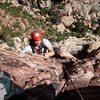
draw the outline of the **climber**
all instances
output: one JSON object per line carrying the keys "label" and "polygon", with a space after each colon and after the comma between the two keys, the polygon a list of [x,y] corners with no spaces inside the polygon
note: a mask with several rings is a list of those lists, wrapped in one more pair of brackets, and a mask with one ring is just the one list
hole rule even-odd
{"label": "climber", "polygon": [[32,39],[30,41],[29,45],[28,45],[24,48],[22,52],[25,53],[33,53],[40,54],[44,54],[44,59],[48,59],[50,57],[54,56],[54,55],[58,57],[63,57],[69,59],[76,59],[74,56],[69,53],[62,52],[59,48],[53,48],[52,44],[50,43],[48,39],[43,38],[43,35],[41,31],[34,31],[34,33],[33,31],[31,35]]}

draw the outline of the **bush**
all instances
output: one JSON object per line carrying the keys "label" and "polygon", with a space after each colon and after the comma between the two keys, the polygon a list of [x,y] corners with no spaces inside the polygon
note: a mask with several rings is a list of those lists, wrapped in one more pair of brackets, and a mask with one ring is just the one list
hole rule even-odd
{"label": "bush", "polygon": [[54,24],[58,25],[61,21],[60,12],[55,10],[50,10],[50,12],[48,13],[50,17],[50,22],[51,20],[52,24]]}
{"label": "bush", "polygon": [[56,30],[58,29],[54,29],[51,25],[51,28],[49,25],[49,27],[46,31],[44,35],[45,38],[47,38],[53,42],[58,42],[62,40],[63,40],[69,36],[73,35],[71,34],[66,31],[62,34],[61,33]]}
{"label": "bush", "polygon": [[62,36],[64,36],[59,32],[57,32],[57,29],[52,28],[54,27],[48,27],[50,28],[46,29],[46,31],[44,35],[44,37],[49,39],[50,41],[55,42],[62,40]]}
{"label": "bush", "polygon": [[100,25],[100,17],[98,20],[98,24]]}
{"label": "bush", "polygon": [[88,29],[84,24],[84,23],[77,21],[79,22],[75,22],[69,27],[71,31],[77,33],[77,35],[84,36],[85,36],[85,34],[88,30]]}
{"label": "bush", "polygon": [[100,26],[98,27],[97,27],[95,31],[93,33],[97,35],[100,35]]}

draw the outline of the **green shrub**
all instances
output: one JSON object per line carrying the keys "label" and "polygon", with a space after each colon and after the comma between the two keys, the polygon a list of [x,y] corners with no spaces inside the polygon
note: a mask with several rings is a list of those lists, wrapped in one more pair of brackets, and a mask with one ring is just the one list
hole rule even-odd
{"label": "green shrub", "polygon": [[85,34],[81,34],[78,32],[79,33],[75,32],[70,32],[64,31],[63,35],[65,38],[69,38],[67,37],[71,36],[75,37],[80,38],[85,36]]}
{"label": "green shrub", "polygon": [[53,29],[52,24],[48,23],[47,28],[44,34],[44,37],[49,39],[49,40],[53,42],[57,42],[65,39],[69,37],[70,36],[74,36],[78,38],[84,37],[85,36],[84,32],[83,34],[81,34],[78,32],[68,32],[65,30],[62,35],[61,33],[57,31],[58,30],[54,28]]}
{"label": "green shrub", "polygon": [[40,9],[40,12],[38,12],[42,15],[45,15],[49,13],[50,9],[48,8],[43,8],[45,9]]}
{"label": "green shrub", "polygon": [[100,26],[98,27],[97,27],[95,31],[93,33],[97,35],[100,35]]}
{"label": "green shrub", "polygon": [[79,22],[75,22],[69,27],[71,31],[77,33],[78,36],[79,34],[79,38],[81,36],[85,36],[85,34],[88,30],[88,29],[84,24],[84,23],[77,21]]}
{"label": "green shrub", "polygon": [[45,8],[40,10],[40,14],[46,16],[44,15],[49,15],[49,18],[46,20],[52,23],[57,25],[58,24],[61,22],[61,19],[59,10],[55,7],[50,7],[52,8]]}
{"label": "green shrub", "polygon": [[49,12],[48,15],[50,16],[50,20],[52,23],[57,25],[58,24],[61,22],[61,18],[59,10],[55,9],[52,8]]}
{"label": "green shrub", "polygon": [[68,36],[67,32],[66,32],[63,34],[61,34],[61,33],[57,31],[57,29],[52,28],[54,27],[50,27],[47,29],[46,30],[45,34],[44,32],[44,37],[47,38],[52,42],[57,42],[63,40]]}
{"label": "green shrub", "polygon": [[57,35],[56,37],[57,33],[56,29],[55,29],[52,27],[47,29],[46,30],[44,34],[44,38],[48,38],[50,41],[55,42],[57,37]]}
{"label": "green shrub", "polygon": [[55,13],[54,15],[53,13],[53,17],[52,15],[50,19],[52,23],[58,25],[61,21],[61,19],[59,15],[57,14],[59,13]]}
{"label": "green shrub", "polygon": [[97,23],[100,25],[100,18],[99,18]]}

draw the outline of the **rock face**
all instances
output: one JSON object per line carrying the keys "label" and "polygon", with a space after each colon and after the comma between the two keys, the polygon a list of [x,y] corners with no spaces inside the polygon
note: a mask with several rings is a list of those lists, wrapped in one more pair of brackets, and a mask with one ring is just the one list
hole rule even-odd
{"label": "rock face", "polygon": [[[75,89],[74,85],[73,87],[73,82],[77,89],[78,88],[82,88],[90,86],[100,86],[100,59],[96,57],[100,52],[100,48],[99,48],[96,50],[91,52],[90,54],[92,53],[92,55],[89,55],[85,58],[80,60],[75,61],[71,61],[67,60],[51,58],[46,60],[44,60],[43,55],[35,55],[23,54],[16,52],[15,52],[8,50],[5,51],[1,50],[0,53],[0,71],[2,71],[7,72],[10,76],[10,80],[15,84],[25,91],[25,96],[28,92],[28,96],[30,95],[32,99],[36,96],[39,99],[35,99],[33,100],[38,100],[40,99],[42,95],[43,99],[44,100],[54,100],[53,98],[60,93],[63,89],[63,91]],[[32,100],[30,99],[26,99],[26,98],[23,100]],[[33,88],[35,88],[35,91],[33,91]],[[51,87],[48,89],[49,85]],[[52,85],[53,91],[51,88]],[[14,100],[16,99],[12,99],[10,100]],[[43,96],[44,94],[45,96]],[[46,96],[46,98],[44,97]]]}
{"label": "rock face", "polygon": [[57,83],[59,87],[56,86],[55,90],[56,94],[58,94],[63,85],[64,81],[60,80],[60,78],[59,78],[63,71],[62,69],[62,65],[53,59],[44,60],[43,55],[37,55],[29,56],[31,55],[17,53],[10,51],[0,51],[0,70],[2,70],[6,72],[10,75],[10,79],[17,85],[24,89],[24,90],[35,87],[39,85],[45,84],[50,85],[48,84],[53,84],[57,85]]}

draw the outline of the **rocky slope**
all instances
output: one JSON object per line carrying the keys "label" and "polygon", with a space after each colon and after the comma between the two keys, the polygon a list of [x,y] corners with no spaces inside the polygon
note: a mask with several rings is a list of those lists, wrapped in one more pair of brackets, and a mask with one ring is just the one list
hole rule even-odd
{"label": "rocky slope", "polygon": [[[25,97],[20,100],[40,100],[41,97],[44,100],[54,100],[54,98],[60,91],[73,90],[74,88],[72,82],[74,83],[77,88],[81,88],[91,86],[100,86],[100,39],[99,28],[100,21],[99,23],[100,11],[100,4],[99,0],[59,0],[59,3],[55,0],[1,0],[0,3],[0,71],[2,76],[2,71],[10,76],[8,79],[14,84],[10,87],[14,92],[7,94],[11,96],[15,93],[13,89],[15,87],[21,88],[22,92],[21,96]],[[67,60],[51,58],[47,60],[44,60],[42,55],[27,55],[21,54],[17,51],[21,51],[24,46],[28,43],[28,40],[33,29],[38,29],[42,31],[46,35],[48,39],[54,38],[54,40],[59,39],[57,36],[63,37],[61,42],[54,42],[54,46],[60,47],[60,49],[66,52],[69,52],[77,56],[78,60],[74,62]],[[67,34],[71,33],[72,33],[69,27],[70,25],[75,26],[73,23],[79,21],[84,24],[78,24],[78,26],[84,25],[81,28],[77,26],[78,31],[75,33],[84,34],[83,31],[86,32],[85,38],[67,37]],[[12,100],[18,100],[18,95],[13,98],[9,98]],[[92,36],[93,32],[96,34]],[[69,76],[68,74],[66,71],[69,71]],[[88,28],[88,31],[84,30]],[[67,33],[63,33],[67,30]],[[24,89],[24,95],[22,94]],[[96,33],[96,28],[98,30]]]}
{"label": "rocky slope", "polygon": [[[100,29],[99,25],[100,9],[99,5],[100,5],[98,0],[83,0],[85,1],[79,0],[73,0],[75,1],[69,0],[58,0],[60,1],[52,0],[45,0],[47,1],[41,0],[1,0],[0,3],[0,34],[1,40],[3,40],[8,43],[7,44],[11,46],[15,45],[13,38],[15,37],[19,37],[22,41],[20,48],[22,48],[26,41],[24,38],[29,38],[31,32],[36,29],[43,31],[45,37],[49,39],[57,41],[62,40],[63,40],[69,35],[81,37],[84,36],[84,32],[86,33],[88,32],[99,35],[99,29]],[[78,25],[78,26],[76,25],[77,23]],[[74,31],[74,32],[72,31],[73,29]],[[19,41],[19,39],[16,40]],[[16,47],[15,47],[15,48],[19,49]],[[70,27],[71,25],[71,29]],[[88,27],[88,31],[87,29]]]}
{"label": "rocky slope", "polygon": [[[43,55],[29,55],[11,51],[8,50],[4,51],[1,50],[0,53],[0,69],[1,73],[3,71],[9,74],[10,76],[10,78],[9,78],[14,84],[15,85],[19,87],[24,91],[31,91],[31,88],[33,92],[35,90],[32,88],[38,88],[36,87],[40,86],[41,90],[44,86],[46,90],[48,86],[52,85],[53,91],[49,90],[48,88],[48,91],[52,91],[51,92],[54,96],[53,97],[57,96],[61,91],[63,91],[75,89],[73,85],[74,84],[77,88],[81,88],[91,86],[100,86],[100,58],[97,58],[97,55],[100,55],[100,48],[99,48],[96,50],[91,52],[92,54],[92,56],[86,56],[88,57],[82,60],[77,60],[76,62],[68,61],[70,60],[60,59],[51,58],[47,60],[45,60],[43,59]],[[49,95],[49,93],[47,91],[47,97],[51,100],[53,100],[48,97]],[[31,94],[32,93],[36,96],[38,96],[34,94],[34,92],[28,93],[30,96]],[[11,95],[12,95],[15,93],[13,92]],[[37,93],[39,92],[38,90]],[[68,70],[68,74],[67,72]],[[10,90],[9,92],[11,92]],[[27,98],[26,100],[28,100]],[[37,98],[36,100],[38,100]],[[14,87],[13,88],[14,90]],[[42,96],[42,93],[41,94]]]}

